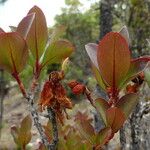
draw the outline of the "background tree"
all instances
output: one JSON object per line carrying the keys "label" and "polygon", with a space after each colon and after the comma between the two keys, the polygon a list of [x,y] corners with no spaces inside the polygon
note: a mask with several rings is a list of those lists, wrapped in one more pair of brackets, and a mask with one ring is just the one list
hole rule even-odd
{"label": "background tree", "polygon": [[0,0],[0,4],[2,4],[6,2],[8,0]]}

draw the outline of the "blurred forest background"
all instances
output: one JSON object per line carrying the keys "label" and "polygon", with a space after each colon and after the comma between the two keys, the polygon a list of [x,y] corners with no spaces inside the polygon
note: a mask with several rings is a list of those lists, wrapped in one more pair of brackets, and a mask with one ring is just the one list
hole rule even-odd
{"label": "blurred forest background", "polygon": [[[146,39],[150,38],[150,0],[101,0],[95,3],[92,3],[91,7],[87,10],[83,12],[81,9],[83,4],[78,0],[65,0],[66,7],[62,8],[61,14],[55,16],[55,23],[54,27],[50,27],[49,30],[50,31],[55,27],[61,25],[65,26],[66,30],[62,36],[64,38],[68,39],[74,44],[76,48],[75,53],[71,56],[70,61],[69,70],[65,77],[66,82],[72,79],[75,79],[82,82],[87,85],[92,92],[95,97],[101,96],[105,97],[105,93],[98,87],[95,79],[93,76],[90,66],[90,62],[84,48],[85,44],[90,42],[97,43],[107,32],[114,31],[119,31],[123,25],[127,25],[130,35],[131,42],[130,47],[131,51],[134,58],[144,55],[150,55],[150,50]],[[150,127],[149,129],[150,118],[148,113],[149,109],[150,91],[148,86],[145,82],[140,91],[140,101],[135,110],[128,121],[122,129],[121,128],[120,134],[121,146],[124,150],[128,149],[137,150],[148,150],[150,146]],[[12,144],[12,140],[8,141],[11,137],[9,127],[14,123],[21,119],[27,111],[27,106],[24,102],[20,100],[20,95],[18,95],[16,84],[12,80],[6,73],[1,70],[0,75],[0,116],[1,129],[0,149]],[[24,83],[28,84],[31,79],[30,73],[33,72],[31,68],[27,66],[27,68],[22,74],[22,78],[24,79]],[[53,64],[47,68],[43,74],[41,79],[46,79],[48,73],[52,70],[56,70],[61,66],[58,64]],[[71,95],[72,99],[74,99],[75,103],[78,103],[84,99],[83,97],[75,97]],[[114,147],[108,145],[107,149],[113,150],[118,148],[114,143]],[[0,0],[0,4],[2,5],[8,0]],[[2,115],[3,117],[3,123],[2,120]]]}

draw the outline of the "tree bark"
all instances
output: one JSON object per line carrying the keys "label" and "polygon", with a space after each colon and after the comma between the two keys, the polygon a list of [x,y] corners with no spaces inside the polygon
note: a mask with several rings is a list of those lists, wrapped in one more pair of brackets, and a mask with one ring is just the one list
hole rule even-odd
{"label": "tree bark", "polygon": [[124,124],[124,125],[120,130],[120,144],[121,150],[126,150],[126,141],[127,143],[126,138],[125,130],[126,128],[126,124]]}
{"label": "tree bark", "polygon": [[106,34],[111,31],[112,31],[113,16],[112,13],[113,9],[113,5],[114,3],[112,2],[113,0],[112,1],[108,0],[102,1],[104,0],[100,1],[100,32],[99,39],[102,39],[105,34]]}

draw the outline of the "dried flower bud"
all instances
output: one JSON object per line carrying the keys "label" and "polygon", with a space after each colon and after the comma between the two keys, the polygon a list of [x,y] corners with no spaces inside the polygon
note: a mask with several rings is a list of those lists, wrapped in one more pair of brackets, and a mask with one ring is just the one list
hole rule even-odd
{"label": "dried flower bud", "polygon": [[79,84],[76,80],[73,80],[69,82],[68,85],[71,89],[75,87],[75,86]]}
{"label": "dried flower bud", "polygon": [[85,86],[81,84],[77,84],[72,90],[73,93],[77,95],[82,94],[83,94],[85,90]]}
{"label": "dried flower bud", "polygon": [[133,85],[129,84],[130,85],[127,85],[126,89],[128,94],[129,93],[136,93],[137,92],[137,88],[138,88],[136,84]]}

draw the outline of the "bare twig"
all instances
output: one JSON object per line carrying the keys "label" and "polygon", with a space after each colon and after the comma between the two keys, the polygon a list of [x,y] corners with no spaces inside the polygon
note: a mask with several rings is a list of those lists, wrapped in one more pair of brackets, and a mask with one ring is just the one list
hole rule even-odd
{"label": "bare twig", "polygon": [[30,105],[31,109],[30,112],[31,110],[32,119],[33,117],[34,124],[36,127],[40,135],[42,141],[45,146],[48,147],[49,143],[47,138],[45,134],[41,124],[39,120],[39,116],[37,111],[34,107],[34,97],[35,93],[34,95],[35,92],[32,92],[31,94],[30,92],[26,98]]}
{"label": "bare twig", "polygon": [[43,143],[46,147],[49,150],[55,150],[57,148],[58,138],[58,132],[56,118],[55,112],[50,108],[47,109],[48,113],[47,117],[48,117],[52,124],[53,132],[53,138],[52,143],[49,143],[48,138],[46,136],[42,126],[39,120],[39,115],[37,111],[34,106],[35,88],[33,91],[33,88],[26,98],[28,101],[30,105],[31,109],[31,113],[34,123],[34,124],[36,127],[40,135],[41,139]]}
{"label": "bare twig", "polygon": [[59,139],[58,138],[58,130],[57,126],[56,115],[54,111],[53,112],[52,108],[47,108],[49,119],[50,120],[52,124],[53,136],[53,140],[51,144],[49,145],[50,149],[54,150],[53,149],[55,150],[57,148],[57,144]]}
{"label": "bare twig", "polygon": [[51,121],[53,128],[53,139],[52,143],[49,143],[48,138],[45,133],[39,119],[39,115],[35,107],[34,106],[34,101],[36,93],[37,86],[38,84],[37,82],[37,78],[34,78],[30,89],[28,95],[27,93],[22,82],[21,81],[18,75],[16,73],[14,76],[16,80],[18,83],[20,89],[22,93],[22,94],[24,97],[28,102],[31,108],[30,108],[32,119],[33,117],[34,124],[36,127],[40,135],[42,142],[48,150],[55,150],[57,146],[58,140],[58,134],[56,118],[55,113],[50,107],[48,110],[48,117]]}

